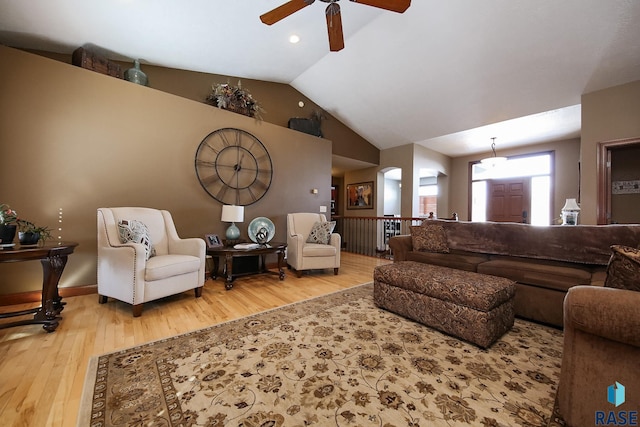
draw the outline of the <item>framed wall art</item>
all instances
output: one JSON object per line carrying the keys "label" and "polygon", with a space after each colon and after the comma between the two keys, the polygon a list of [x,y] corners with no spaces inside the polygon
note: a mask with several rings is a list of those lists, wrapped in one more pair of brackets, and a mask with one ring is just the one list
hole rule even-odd
{"label": "framed wall art", "polygon": [[347,209],[373,209],[374,197],[374,185],[373,181],[351,184],[346,185],[347,193]]}

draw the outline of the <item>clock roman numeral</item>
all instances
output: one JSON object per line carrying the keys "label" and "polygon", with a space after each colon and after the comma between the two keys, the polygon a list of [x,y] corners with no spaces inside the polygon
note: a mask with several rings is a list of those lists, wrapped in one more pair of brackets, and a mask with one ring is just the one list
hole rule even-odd
{"label": "clock roman numeral", "polygon": [[217,199],[220,200],[224,199],[225,196],[229,188],[229,187],[225,185],[224,184],[218,192],[216,196]]}
{"label": "clock roman numeral", "polygon": [[235,133],[235,145],[239,146],[240,148],[242,145],[242,135],[240,131],[238,130],[236,130]]}
{"label": "clock roman numeral", "polygon": [[266,190],[268,187],[267,183],[262,181],[258,179],[257,179],[254,184],[255,187],[260,189],[262,190]]}
{"label": "clock roman numeral", "polygon": [[208,167],[215,167],[215,161],[207,161],[198,159],[196,163],[197,166]]}
{"label": "clock roman numeral", "polygon": [[256,195],[251,189],[252,188],[248,187],[243,190],[248,194],[248,196],[250,199],[251,203],[255,202],[258,199]]}
{"label": "clock roman numeral", "polygon": [[218,154],[220,150],[216,149],[209,141],[206,141],[205,145],[212,151],[217,155]]}
{"label": "clock roman numeral", "polygon": [[218,134],[219,135],[222,141],[224,146],[227,147],[231,146],[232,145],[229,140],[226,134],[222,132]]}
{"label": "clock roman numeral", "polygon": [[209,186],[214,184],[215,183],[220,182],[220,177],[216,174],[212,175],[210,175],[201,179],[201,181],[205,186]]}

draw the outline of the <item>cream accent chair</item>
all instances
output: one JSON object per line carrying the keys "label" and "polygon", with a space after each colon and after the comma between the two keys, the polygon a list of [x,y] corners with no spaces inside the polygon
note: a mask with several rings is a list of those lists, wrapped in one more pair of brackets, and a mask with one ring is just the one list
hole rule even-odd
{"label": "cream accent chair", "polygon": [[340,262],[341,235],[332,232],[329,244],[307,243],[307,239],[315,223],[319,221],[323,222],[327,220],[324,214],[308,213],[293,213],[287,215],[287,264],[297,272],[297,276],[301,277],[303,270],[320,269],[333,268],[336,275],[339,273]]}
{"label": "cream accent chair", "polygon": [[[104,304],[110,297],[133,305],[133,316],[138,318],[142,314],[143,303],[194,289],[196,297],[200,297],[205,279],[205,258],[206,246],[204,240],[199,238],[180,239],[169,211],[137,207],[118,207],[116,208],[99,208],[97,212],[98,248],[98,285],[99,303]],[[121,243],[118,231],[118,223],[120,219],[137,220],[147,225],[156,255],[146,261],[144,245],[140,243]]]}

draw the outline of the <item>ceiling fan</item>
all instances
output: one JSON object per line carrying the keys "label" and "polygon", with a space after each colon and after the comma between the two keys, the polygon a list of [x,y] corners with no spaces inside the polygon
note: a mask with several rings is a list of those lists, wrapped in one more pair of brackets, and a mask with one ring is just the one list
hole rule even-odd
{"label": "ceiling fan", "polygon": [[[327,23],[330,51],[338,51],[344,48],[344,44],[342,24],[341,20],[340,7],[337,2],[340,0],[319,0],[329,4],[326,9],[326,21]],[[314,3],[315,0],[291,0],[278,7],[260,16],[261,21],[267,25],[271,25]],[[402,13],[410,6],[412,0],[350,0],[350,1],[367,5],[395,12]]]}

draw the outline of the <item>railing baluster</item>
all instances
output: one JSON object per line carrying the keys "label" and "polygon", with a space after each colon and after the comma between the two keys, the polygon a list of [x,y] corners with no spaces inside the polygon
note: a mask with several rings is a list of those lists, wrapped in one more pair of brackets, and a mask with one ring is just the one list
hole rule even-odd
{"label": "railing baluster", "polygon": [[413,225],[420,225],[424,218],[408,217],[354,217],[334,216],[333,218],[336,222],[336,231],[341,234],[344,251],[371,256],[379,255],[383,256],[391,255],[388,249],[388,238],[394,235],[403,234],[410,234],[410,227]]}

